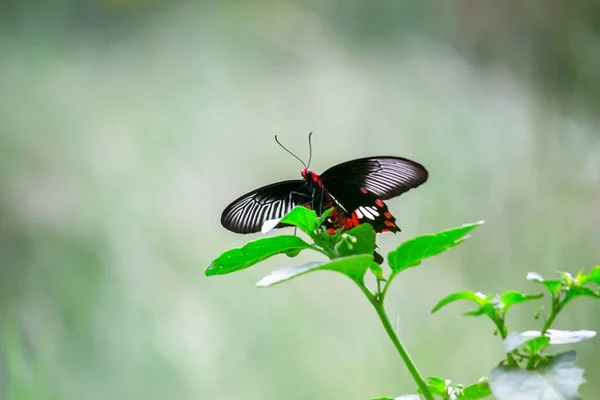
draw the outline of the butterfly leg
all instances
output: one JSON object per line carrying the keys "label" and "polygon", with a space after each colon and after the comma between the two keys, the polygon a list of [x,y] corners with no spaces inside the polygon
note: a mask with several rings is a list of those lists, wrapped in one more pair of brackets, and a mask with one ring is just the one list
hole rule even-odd
{"label": "butterfly leg", "polygon": [[325,190],[321,190],[320,202],[319,207],[319,219],[322,215],[323,209],[323,203]]}

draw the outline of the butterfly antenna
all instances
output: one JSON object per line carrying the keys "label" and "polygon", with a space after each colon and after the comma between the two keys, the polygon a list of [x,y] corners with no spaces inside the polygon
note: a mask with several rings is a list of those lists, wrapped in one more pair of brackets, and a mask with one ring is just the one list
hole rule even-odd
{"label": "butterfly antenna", "polygon": [[275,135],[275,140],[278,144],[281,147],[290,154],[298,160],[303,164],[306,169],[307,167],[307,165],[297,156],[280,143],[277,137],[277,135]]}
{"label": "butterfly antenna", "polygon": [[313,132],[310,132],[309,135],[308,139],[309,143],[309,159],[307,167],[308,168],[310,167],[312,156],[312,144],[311,139]]}

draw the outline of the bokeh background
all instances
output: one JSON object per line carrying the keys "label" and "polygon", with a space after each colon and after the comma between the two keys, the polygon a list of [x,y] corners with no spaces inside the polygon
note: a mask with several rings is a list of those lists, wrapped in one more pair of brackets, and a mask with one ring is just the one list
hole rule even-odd
{"label": "bokeh background", "polygon": [[[415,392],[415,386],[367,301],[349,280],[332,273],[316,273],[270,289],[256,289],[255,282],[273,269],[316,258],[311,254],[292,259],[281,256],[236,274],[206,279],[203,269],[223,251],[259,237],[236,235],[220,227],[219,215],[228,202],[251,189],[274,181],[298,177],[302,165],[274,144],[274,134],[303,158],[307,158],[307,133],[314,131],[313,169],[317,172],[354,157],[382,154],[406,156],[425,164],[431,173],[428,184],[388,203],[404,232],[379,237],[384,252],[411,237],[485,219],[467,243],[398,277],[386,303],[392,320],[422,372],[468,384],[487,374],[503,356],[501,344],[488,321],[460,316],[469,306],[459,303],[431,316],[430,309],[444,295],[459,290],[540,292],[540,288],[524,279],[528,270],[551,276],[558,270],[574,272],[600,264],[600,14],[600,2],[537,0],[520,3],[461,1],[244,1],[2,0],[0,10],[0,399],[358,399]],[[578,298],[555,323],[562,329],[600,329],[598,302]],[[583,398],[594,399],[600,390],[599,340],[580,343],[578,364],[587,370]],[[540,328],[532,317],[537,304],[511,310],[509,320],[511,330]]]}

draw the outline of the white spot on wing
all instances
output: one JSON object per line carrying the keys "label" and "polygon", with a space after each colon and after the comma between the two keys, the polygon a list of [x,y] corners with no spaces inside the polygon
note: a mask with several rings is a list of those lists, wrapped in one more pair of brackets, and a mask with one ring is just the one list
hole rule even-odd
{"label": "white spot on wing", "polygon": [[370,207],[369,208],[370,212],[376,217],[378,217],[380,215],[379,212],[378,212],[376,207],[372,206]]}
{"label": "white spot on wing", "polygon": [[266,233],[274,229],[278,224],[281,220],[283,218],[276,218],[274,219],[266,220],[262,225],[261,229],[261,233],[265,234]]}
{"label": "white spot on wing", "polygon": [[363,213],[365,217],[371,220],[374,220],[375,218],[375,217],[368,208],[364,207],[361,206],[357,211],[359,210]]}
{"label": "white spot on wing", "polygon": [[355,212],[356,214],[359,219],[363,219],[364,216],[363,215],[361,211],[359,210],[361,209],[356,209]]}

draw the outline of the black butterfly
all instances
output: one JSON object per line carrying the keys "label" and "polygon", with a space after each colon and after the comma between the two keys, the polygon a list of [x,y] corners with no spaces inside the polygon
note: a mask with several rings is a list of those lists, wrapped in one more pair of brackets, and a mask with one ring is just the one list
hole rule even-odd
{"label": "black butterfly", "polygon": [[[330,208],[335,208],[324,224],[329,230],[353,228],[364,222],[371,224],[375,232],[399,232],[395,219],[383,201],[397,196],[426,182],[428,178],[428,172],[421,164],[404,158],[391,156],[377,156],[353,160],[331,167],[319,176],[306,166],[301,172],[302,180],[290,180],[271,184],[252,191],[240,197],[227,206],[221,215],[221,224],[228,230],[243,234],[259,232],[265,221],[282,218],[296,206],[300,205],[314,210],[319,214]],[[286,225],[278,224],[277,229]],[[289,151],[278,142],[285,150]]]}

